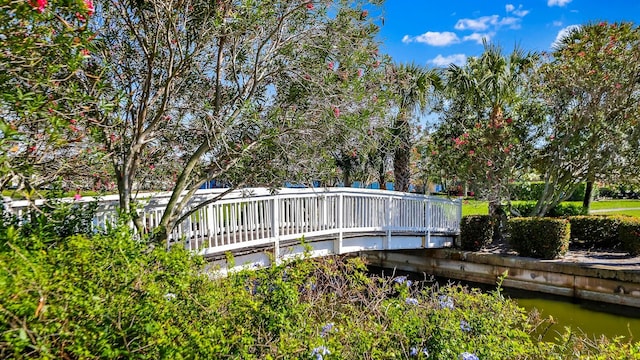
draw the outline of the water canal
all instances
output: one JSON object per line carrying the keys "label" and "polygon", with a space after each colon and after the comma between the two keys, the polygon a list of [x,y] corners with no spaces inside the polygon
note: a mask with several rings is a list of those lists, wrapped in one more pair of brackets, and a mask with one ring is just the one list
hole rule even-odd
{"label": "water canal", "polygon": [[558,337],[558,333],[563,331],[566,326],[576,330],[578,329],[591,338],[603,336],[610,338],[621,336],[627,338],[640,339],[640,309],[619,305],[580,300],[578,301],[565,297],[532,292],[514,289],[505,289],[505,295],[515,300],[520,306],[529,311],[536,309],[544,317],[552,317],[555,323],[545,335],[544,340],[551,341]]}

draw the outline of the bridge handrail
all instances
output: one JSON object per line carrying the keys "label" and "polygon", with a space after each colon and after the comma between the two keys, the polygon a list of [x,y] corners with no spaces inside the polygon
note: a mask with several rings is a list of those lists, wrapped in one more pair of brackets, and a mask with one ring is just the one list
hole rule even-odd
{"label": "bridge handrail", "polygon": [[[198,208],[173,230],[169,242],[184,241],[187,248],[202,254],[218,253],[233,250],[271,244],[277,249],[280,241],[296,240],[301,237],[326,236],[336,236],[338,253],[345,233],[383,232],[390,238],[391,234],[404,232],[419,233],[429,236],[433,233],[458,234],[461,215],[461,201],[432,196],[383,190],[351,188],[282,188],[275,191],[264,188],[247,188],[231,191],[216,201]],[[167,192],[138,194],[138,198],[142,203],[139,213],[148,230],[158,225],[171,194]],[[118,195],[108,195],[103,197],[84,197],[78,200],[66,199],[60,201],[84,203],[97,200],[99,205],[94,221],[95,228],[104,228],[108,222],[116,222]],[[226,189],[197,190],[184,211],[190,211],[206,201],[223,193]],[[10,201],[8,209],[19,217],[29,205],[28,201]]]}

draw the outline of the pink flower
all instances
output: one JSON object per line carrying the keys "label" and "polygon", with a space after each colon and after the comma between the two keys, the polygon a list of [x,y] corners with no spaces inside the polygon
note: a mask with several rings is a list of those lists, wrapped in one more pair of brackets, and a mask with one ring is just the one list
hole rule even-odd
{"label": "pink flower", "polygon": [[82,196],[79,191],[77,192],[76,193],[73,198],[74,198],[74,201],[79,201],[82,197]]}
{"label": "pink flower", "polygon": [[620,89],[622,86],[620,83],[616,83],[615,86],[616,89]]}
{"label": "pink flower", "polygon": [[586,55],[584,51],[580,51],[577,55],[581,57],[584,57]]}
{"label": "pink flower", "polygon": [[149,167],[150,170],[154,170],[155,168],[155,167],[152,163]]}
{"label": "pink flower", "polygon": [[87,12],[88,15],[91,16],[95,13],[95,9],[94,5],[93,0],[84,0],[84,4],[86,8]]}
{"label": "pink flower", "polygon": [[475,151],[474,150],[470,150],[469,153],[469,155],[474,155],[475,153]]}
{"label": "pink flower", "polygon": [[512,118],[507,118],[506,120],[507,124],[511,124],[513,122]]}
{"label": "pink flower", "polygon": [[338,107],[334,106],[333,109],[334,116],[337,118],[340,116],[340,109]]}
{"label": "pink flower", "polygon": [[313,3],[310,2],[306,4],[306,8],[309,10],[313,10],[314,8],[314,7]]}
{"label": "pink flower", "polygon": [[600,22],[599,25],[601,27],[602,27],[606,26],[606,22],[602,21],[604,22]]}
{"label": "pink flower", "polygon": [[487,166],[491,167],[492,165],[493,167],[493,164],[491,160],[488,160],[487,162]]}
{"label": "pink flower", "polygon": [[363,75],[363,71],[362,69],[358,69],[358,77],[362,77]]}
{"label": "pink flower", "polygon": [[363,10],[361,13],[361,19],[365,19],[368,15],[368,11],[367,10]]}
{"label": "pink flower", "polygon": [[46,0],[29,0],[29,4],[40,13],[44,12],[44,10],[47,5],[48,1]]}
{"label": "pink flower", "polygon": [[87,49],[82,49],[81,51],[80,49],[80,54],[81,54],[83,58],[89,58],[90,56],[90,51]]}
{"label": "pink flower", "polygon": [[328,68],[331,70],[335,69],[334,68],[334,64],[333,62],[329,62],[328,64]]}

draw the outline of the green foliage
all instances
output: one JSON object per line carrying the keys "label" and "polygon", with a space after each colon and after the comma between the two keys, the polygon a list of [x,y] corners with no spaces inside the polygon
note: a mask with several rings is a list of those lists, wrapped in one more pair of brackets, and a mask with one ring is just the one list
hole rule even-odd
{"label": "green foliage", "polygon": [[87,23],[93,12],[84,1],[51,0],[47,1],[13,1],[1,0],[0,5],[0,41],[2,49],[0,53],[0,143],[0,188],[12,184],[18,187],[38,188],[65,174],[68,183],[86,174],[83,170],[95,160],[95,148],[86,145],[84,141],[88,132],[83,122],[93,103],[83,88],[93,86],[96,78],[89,64],[92,33],[87,30]]}
{"label": "green foliage", "polygon": [[619,239],[624,250],[635,256],[640,254],[640,218],[630,218],[632,217],[623,219],[619,227]]}
{"label": "green foliage", "polygon": [[640,83],[639,78],[640,63],[636,61],[640,53],[640,27],[630,22],[612,23],[602,22],[584,24],[575,28],[559,40],[538,73],[541,77],[536,82],[536,91],[547,113],[546,122],[541,128],[544,135],[539,138],[536,166],[542,177],[552,184],[540,200],[543,207],[552,207],[559,202],[581,182],[585,180],[615,182],[638,178],[637,167],[631,164],[637,163],[638,109]]}
{"label": "green foliage", "polygon": [[621,224],[627,217],[617,215],[615,216],[572,216],[568,218],[571,226],[571,244],[583,248],[601,248],[614,249],[618,248],[620,244],[619,235],[619,228]]}
{"label": "green foliage", "polygon": [[557,219],[532,217],[533,218],[513,218],[508,220],[508,233],[510,245],[522,256],[532,257],[546,259],[552,259],[564,254],[568,249],[570,237],[570,225],[568,220],[564,219]]}
{"label": "green foliage", "polygon": [[640,185],[630,184],[614,184],[610,185],[600,186],[599,196],[603,198],[620,199],[640,199]]}
{"label": "green foliage", "polygon": [[613,357],[633,351],[633,345],[617,339],[592,343],[575,336],[566,347],[535,341],[531,338],[540,319],[528,316],[515,302],[503,297],[499,290],[486,293],[460,286],[431,287],[400,276],[381,278],[368,275],[361,259],[332,257],[299,260],[264,269],[245,270],[222,277],[206,271],[204,259],[178,247],[153,249],[133,240],[127,228],[116,228],[108,235],[98,235],[91,239],[81,236],[74,236],[56,246],[29,248],[11,240],[0,255],[0,358],[190,359],[194,358],[273,359],[277,358],[300,359],[310,358],[337,359],[376,358],[456,359],[465,352],[475,354],[482,359],[547,359],[572,349],[587,357],[603,352]]}
{"label": "green foliage", "polygon": [[[561,217],[583,215],[587,212],[581,205],[573,203],[562,203],[556,204],[553,208],[549,210],[545,216],[550,217]],[[533,212],[536,206],[536,202],[529,201],[513,202],[511,205],[511,213],[521,217],[528,216]]]}
{"label": "green foliage", "polygon": [[529,97],[525,95],[529,74],[537,59],[535,54],[526,53],[517,48],[510,54],[503,54],[499,46],[492,44],[486,44],[482,56],[470,58],[463,67],[453,65],[446,70],[446,88],[444,95],[447,100],[444,105],[442,121],[438,125],[435,132],[429,134],[431,146],[422,156],[430,158],[432,164],[431,174],[440,174],[445,178],[469,183],[476,194],[490,202],[489,212],[492,213],[500,202],[508,200],[508,185],[530,161],[532,148],[530,127],[538,118],[535,111],[529,107],[528,101]]}
{"label": "green foliage", "polygon": [[558,204],[547,213],[547,216],[552,217],[561,217],[582,215],[586,215],[586,209],[583,208],[582,205],[567,202],[563,202]]}
{"label": "green foliage", "polygon": [[[545,184],[544,182],[517,182],[509,185],[509,189],[511,196],[511,200],[521,200],[536,201],[541,198],[544,190]],[[586,183],[580,183],[566,201],[582,201],[585,195]]]}
{"label": "green foliage", "polygon": [[464,216],[461,220],[460,228],[461,246],[462,250],[477,251],[484,246],[490,244],[493,238],[494,228],[491,216],[487,215],[472,215],[470,216]]}

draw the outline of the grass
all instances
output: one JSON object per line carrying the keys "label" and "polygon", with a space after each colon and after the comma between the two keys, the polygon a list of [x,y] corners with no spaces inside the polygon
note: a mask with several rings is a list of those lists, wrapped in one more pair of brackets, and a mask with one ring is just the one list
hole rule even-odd
{"label": "grass", "polygon": [[[598,213],[607,214],[620,214],[640,217],[640,200],[601,200],[597,201],[593,201],[591,205],[591,210],[610,210],[608,211],[598,211]],[[488,214],[488,204],[486,201],[470,200],[463,200],[462,216],[471,215],[484,215]],[[572,203],[576,205],[581,205],[583,202],[565,202],[568,203]],[[617,209],[629,209],[627,210],[615,210]],[[518,203],[516,200],[514,203]]]}
{"label": "grass", "polygon": [[591,206],[591,210],[613,209],[622,208],[640,208],[640,200],[601,200],[592,202]]}

